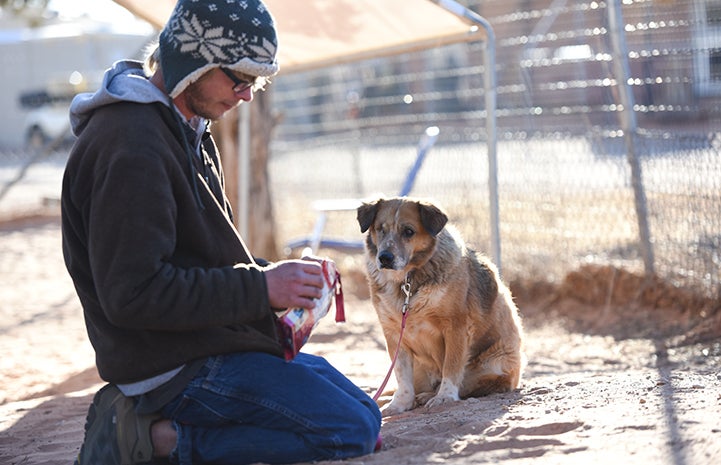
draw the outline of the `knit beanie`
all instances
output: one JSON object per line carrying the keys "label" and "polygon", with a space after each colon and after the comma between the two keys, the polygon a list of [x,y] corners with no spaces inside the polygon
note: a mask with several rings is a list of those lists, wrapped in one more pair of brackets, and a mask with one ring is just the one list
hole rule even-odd
{"label": "knit beanie", "polygon": [[221,66],[253,76],[267,77],[278,73],[279,66],[276,60],[277,38],[273,18],[262,0],[178,0],[171,16],[159,36],[160,62],[167,92],[173,98],[212,68]]}

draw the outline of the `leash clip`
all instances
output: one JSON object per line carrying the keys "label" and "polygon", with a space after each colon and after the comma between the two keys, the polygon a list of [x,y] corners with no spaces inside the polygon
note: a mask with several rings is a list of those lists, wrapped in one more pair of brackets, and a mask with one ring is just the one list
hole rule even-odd
{"label": "leash clip", "polygon": [[408,310],[410,298],[412,294],[411,291],[411,285],[410,278],[406,275],[406,280],[401,286],[401,291],[405,294],[405,298],[404,303],[402,307],[402,314],[405,315]]}

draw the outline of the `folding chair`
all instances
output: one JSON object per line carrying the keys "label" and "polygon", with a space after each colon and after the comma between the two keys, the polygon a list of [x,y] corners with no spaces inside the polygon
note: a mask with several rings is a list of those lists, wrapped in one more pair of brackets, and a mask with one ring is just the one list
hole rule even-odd
{"label": "folding chair", "polygon": [[[291,241],[285,246],[291,250],[309,247],[314,254],[320,247],[341,250],[358,251],[363,249],[364,245],[363,241],[357,240],[348,240],[333,238],[324,238],[323,233],[329,212],[346,211],[356,210],[361,204],[361,199],[322,199],[313,202],[312,207],[316,212],[316,219],[313,230],[309,236]],[[406,175],[398,196],[407,196],[411,191],[418,173],[428,152],[434,145],[440,132],[438,127],[432,125],[425,130],[419,142],[416,159]]]}

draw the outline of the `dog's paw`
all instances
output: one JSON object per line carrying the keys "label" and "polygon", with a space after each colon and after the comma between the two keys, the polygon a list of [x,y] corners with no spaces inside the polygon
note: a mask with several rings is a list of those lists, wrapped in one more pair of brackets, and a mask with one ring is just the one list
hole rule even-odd
{"label": "dog's paw", "polygon": [[425,392],[417,394],[415,398],[415,404],[419,406],[422,406],[427,404],[430,399],[434,397],[435,393],[434,391],[427,391],[429,392]]}
{"label": "dog's paw", "polygon": [[414,400],[411,396],[410,401],[403,397],[398,398],[394,397],[385,407],[381,409],[381,413],[383,417],[395,415],[412,409],[414,405]]}
{"label": "dog's paw", "polygon": [[385,408],[381,409],[381,413],[382,417],[394,416],[395,415],[402,413],[411,409],[412,408],[408,408],[397,406],[395,406],[391,404],[388,404]]}
{"label": "dog's paw", "polygon": [[435,407],[443,404],[458,401],[461,399],[456,395],[441,394],[439,393],[428,400],[425,404],[426,407],[429,408]]}
{"label": "dog's paw", "polygon": [[429,398],[425,405],[425,406],[429,408],[451,402],[454,402],[460,400],[458,388],[456,384],[447,378],[443,378],[434,397]]}

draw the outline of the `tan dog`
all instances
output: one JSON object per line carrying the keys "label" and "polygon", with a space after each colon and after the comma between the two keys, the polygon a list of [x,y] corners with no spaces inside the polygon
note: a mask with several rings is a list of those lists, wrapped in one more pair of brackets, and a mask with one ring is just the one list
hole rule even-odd
{"label": "tan dog", "polygon": [[485,257],[467,248],[455,230],[446,227],[447,215],[439,208],[428,202],[407,198],[390,198],[362,204],[356,212],[361,232],[368,232],[366,239],[366,259],[371,297],[382,327],[391,359],[395,356],[402,324],[402,310],[407,297],[402,288],[407,281],[411,284],[407,319],[394,371],[398,387],[391,401],[383,410],[384,416],[403,412],[422,404],[432,407],[451,401],[512,390],[518,386],[525,363],[521,320],[509,290],[499,279],[496,267]]}

